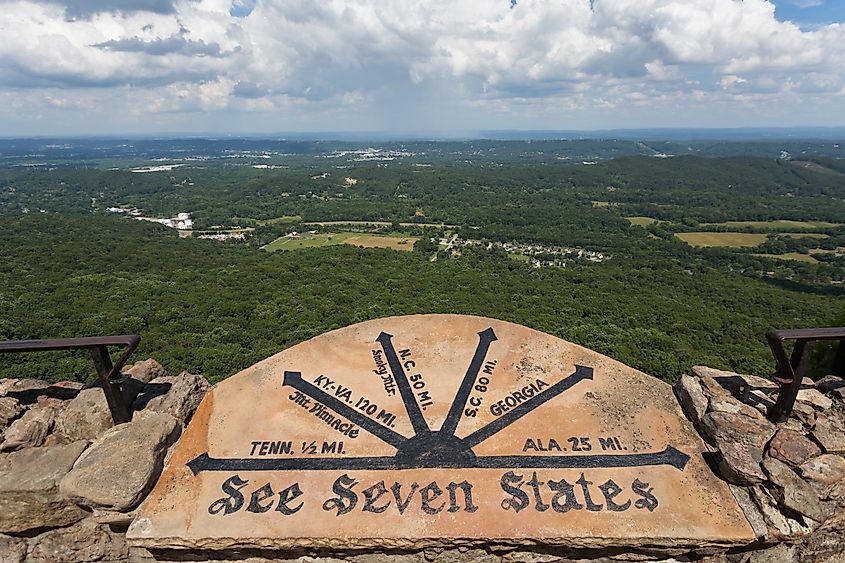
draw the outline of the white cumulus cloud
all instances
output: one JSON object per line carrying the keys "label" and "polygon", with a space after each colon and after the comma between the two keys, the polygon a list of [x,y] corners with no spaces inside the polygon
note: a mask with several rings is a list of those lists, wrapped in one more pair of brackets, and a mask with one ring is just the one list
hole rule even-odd
{"label": "white cumulus cloud", "polygon": [[326,129],[443,126],[589,126],[591,116],[642,121],[673,108],[677,125],[694,124],[715,111],[728,124],[739,114],[755,118],[748,105],[760,104],[757,118],[773,121],[782,109],[803,104],[801,119],[831,118],[830,108],[841,107],[845,75],[845,26],[836,23],[807,30],[776,18],[774,4],[764,0],[523,0],[329,0],[127,0],[111,2],[63,0],[0,0],[0,98],[10,101],[24,95],[28,103],[0,114],[12,127],[21,128],[29,110],[33,118],[48,115],[71,123],[82,116],[101,130],[170,124],[205,131],[227,126]]}

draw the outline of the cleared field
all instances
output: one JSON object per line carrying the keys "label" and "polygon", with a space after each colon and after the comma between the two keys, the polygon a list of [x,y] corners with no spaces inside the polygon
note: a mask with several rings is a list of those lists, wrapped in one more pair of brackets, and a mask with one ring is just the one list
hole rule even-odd
{"label": "cleared field", "polygon": [[820,221],[801,221],[779,220],[773,221],[731,221],[719,223],[705,223],[706,226],[722,226],[730,228],[752,227],[762,229],[770,229],[783,230],[788,229],[803,230],[807,230],[831,228],[839,226],[839,224]]}
{"label": "cleared field", "polygon": [[794,166],[825,174],[839,176],[844,176],[841,172],[835,170],[814,162],[804,161],[796,161],[791,161],[791,163]]}
{"label": "cleared field", "polygon": [[281,250],[295,250],[305,248],[319,247],[343,243],[346,238],[352,235],[352,233],[318,233],[316,234],[305,234],[297,238],[281,237],[266,245],[264,249],[271,252]]}
{"label": "cleared field", "polygon": [[[303,224],[310,225],[328,226],[339,225],[362,225],[387,226],[391,225],[391,222],[383,221],[322,221],[320,222],[308,222]],[[443,227],[455,227],[455,225],[449,225],[437,223],[423,223],[401,222],[398,225],[405,227],[419,226],[420,227],[434,227],[438,228]]]}
{"label": "cleared field", "polygon": [[412,251],[414,244],[420,238],[416,237],[401,237],[389,236],[367,235],[351,235],[342,242],[346,244],[367,248],[387,248],[402,251]]}
{"label": "cleared field", "polygon": [[348,244],[368,248],[385,248],[402,251],[412,251],[414,244],[418,239],[417,237],[372,235],[357,233],[345,233],[326,233],[304,234],[297,238],[282,237],[266,245],[263,249],[272,252],[282,250],[294,250],[327,246],[341,244]]}
{"label": "cleared field", "polygon": [[281,224],[288,223],[296,223],[302,221],[302,216],[298,215],[286,215],[283,216],[265,220],[261,220],[250,218],[233,217],[233,220],[238,221],[252,221],[259,225]]}
{"label": "cleared field", "polygon": [[632,225],[644,227],[656,222],[658,221],[654,218],[642,216],[635,216],[633,217],[625,217]]}
{"label": "cleared field", "polygon": [[807,232],[805,233],[776,233],[780,236],[784,236],[792,238],[809,238],[824,239],[829,238],[829,235],[818,233],[811,233]]}
{"label": "cleared field", "polygon": [[788,253],[783,255],[765,254],[753,254],[756,256],[776,259],[783,260],[789,260],[810,263],[819,263],[816,259],[811,256],[799,253]]}
{"label": "cleared field", "polygon": [[693,247],[754,247],[759,245],[767,240],[767,234],[740,233],[723,232],[690,232],[686,233],[677,233],[676,236]]}

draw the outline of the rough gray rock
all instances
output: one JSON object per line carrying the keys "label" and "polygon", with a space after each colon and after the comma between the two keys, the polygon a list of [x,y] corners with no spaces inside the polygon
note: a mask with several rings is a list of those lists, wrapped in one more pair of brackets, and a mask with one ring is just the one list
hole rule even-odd
{"label": "rough gray rock", "polygon": [[136,411],[145,410],[169,414],[175,418],[184,426],[193,414],[210,386],[204,377],[184,371],[179,376],[171,376],[159,377],[150,381],[135,401],[132,408]]}
{"label": "rough gray rock", "polygon": [[826,453],[837,454],[845,454],[845,418],[841,415],[831,412],[819,416],[816,421],[812,434],[816,441],[821,444]]}
{"label": "rough gray rock", "polygon": [[165,368],[155,360],[151,358],[143,361],[137,362],[123,371],[124,374],[145,384],[156,378],[163,377],[167,375]]}
{"label": "rough gray rock", "polygon": [[829,454],[824,454],[809,460],[801,464],[798,468],[798,473],[818,492],[820,497],[825,498],[834,484],[845,479],[845,458],[837,455]]}
{"label": "rough gray rock", "polygon": [[15,450],[23,448],[40,446],[52,428],[56,417],[56,413],[62,406],[62,402],[56,399],[49,399],[41,404],[33,406],[26,411],[20,418],[16,420],[5,430],[3,442],[0,446],[0,450],[5,451]]}
{"label": "rough gray rock", "polygon": [[792,529],[786,518],[780,511],[775,500],[767,490],[759,486],[748,489],[752,498],[762,514],[770,531],[770,535],[775,538],[783,536],[791,535]]}
{"label": "rough gray rock", "polygon": [[830,409],[833,403],[832,399],[827,397],[816,389],[802,389],[798,392],[797,401],[806,403],[814,407],[818,410],[824,411]]}
{"label": "rough gray rock", "polygon": [[42,390],[50,386],[46,381],[35,379],[5,379],[0,386],[0,396],[6,396],[16,398],[22,404],[30,404],[35,403],[40,395]]}
{"label": "rough gray rock", "polygon": [[104,393],[100,387],[90,387],[79,392],[78,396],[68,402],[66,406],[56,419],[56,432],[69,440],[92,440],[113,426],[113,420]]}
{"label": "rough gray rock", "polygon": [[50,447],[30,448],[8,454],[0,460],[0,533],[18,533],[41,528],[67,526],[85,517],[86,513],[60,495],[58,489],[59,482],[71,468],[87,445],[85,441]]}
{"label": "rough gray rock", "polygon": [[709,412],[702,418],[702,426],[707,435],[718,444],[729,443],[738,443],[755,448],[762,449],[775,433],[777,429],[775,425],[763,419],[754,418],[739,414],[719,412]]}
{"label": "rough gray rock", "polygon": [[758,550],[744,554],[744,558],[737,560],[742,563],[791,563],[797,561],[798,547],[794,545],[786,544],[779,544],[769,548]]}
{"label": "rough gray rock", "polygon": [[0,563],[22,563],[25,559],[27,551],[27,544],[23,539],[7,536],[0,534]]}
{"label": "rough gray rock", "polygon": [[733,414],[742,414],[750,418],[761,419],[765,418],[763,414],[755,408],[740,401],[731,396],[722,395],[717,397],[712,397],[709,402],[709,410],[715,412],[723,412]]}
{"label": "rough gray rock", "polygon": [[761,483],[766,480],[766,476],[763,472],[760,465],[763,455],[762,450],[736,443],[725,442],[718,444],[721,456],[719,467],[722,476],[730,483],[747,486]]}
{"label": "rough gray rock", "polygon": [[807,538],[801,548],[800,563],[843,563],[843,551],[845,544],[845,510],[834,515],[815,531],[812,535]]}
{"label": "rough gray rock", "polygon": [[729,486],[745,516],[757,537],[762,538],[768,536],[768,528],[764,517],[758,506],[755,503],[748,488],[734,485]]}
{"label": "rough gray rock", "polygon": [[792,412],[791,417],[795,419],[804,425],[810,427],[812,427],[816,419],[816,410],[810,405],[806,403],[796,401]]}
{"label": "rough gray rock", "polygon": [[124,535],[112,532],[107,526],[96,523],[93,519],[89,518],[67,528],[52,530],[38,536],[31,541],[28,555],[26,561],[34,563],[67,563],[103,561],[108,562],[126,561],[128,557],[128,549]]}
{"label": "rough gray rock", "polygon": [[816,382],[816,388],[823,393],[827,393],[839,389],[845,388],[845,379],[837,376],[828,375]]}
{"label": "rough gray rock", "polygon": [[16,398],[8,397],[0,397],[0,437],[2,434],[3,430],[8,426],[10,421],[17,417],[24,409]]}
{"label": "rough gray rock", "polygon": [[792,466],[798,466],[814,456],[821,454],[820,448],[813,442],[807,438],[801,433],[794,430],[784,428],[780,428],[769,444],[769,455]]}
{"label": "rough gray rock", "polygon": [[826,516],[824,512],[818,496],[812,487],[803,480],[784,463],[771,457],[764,459],[762,466],[770,480],[778,489],[780,502],[785,508],[808,517],[818,522],[824,521]]}
{"label": "rough gray rock", "polygon": [[697,379],[687,375],[682,375],[680,379],[674,384],[674,391],[685,413],[690,420],[697,424],[699,423],[706,412],[708,405],[708,401]]}
{"label": "rough gray rock", "polygon": [[763,390],[775,390],[779,388],[775,382],[768,379],[752,375],[735,373],[730,371],[720,370],[703,366],[693,366],[692,373],[701,378],[708,377],[714,381],[721,387],[733,394],[738,394],[745,388],[752,390],[756,389]]}
{"label": "rough gray rock", "polygon": [[166,450],[178,437],[181,428],[176,420],[167,413],[141,413],[131,422],[115,426],[98,438],[78,460],[71,471],[61,480],[60,491],[64,496],[80,505],[118,511],[125,511],[137,506],[153,486],[161,471]]}

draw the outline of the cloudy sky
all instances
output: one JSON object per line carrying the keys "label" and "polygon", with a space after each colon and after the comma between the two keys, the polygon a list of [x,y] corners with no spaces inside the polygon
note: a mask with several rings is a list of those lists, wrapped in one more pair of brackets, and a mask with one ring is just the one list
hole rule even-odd
{"label": "cloudy sky", "polygon": [[845,3],[841,0],[317,0],[0,0],[0,136],[61,134],[218,133],[333,131],[443,132],[488,129],[593,129],[643,127],[703,127],[845,125]]}

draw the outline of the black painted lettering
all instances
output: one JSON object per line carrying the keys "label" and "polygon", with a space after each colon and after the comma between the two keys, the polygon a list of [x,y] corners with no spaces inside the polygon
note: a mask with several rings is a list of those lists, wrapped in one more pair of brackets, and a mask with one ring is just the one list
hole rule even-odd
{"label": "black painted lettering", "polygon": [[532,478],[527,484],[532,487],[535,499],[535,509],[540,512],[543,512],[549,509],[549,505],[548,505],[543,502],[540,490],[540,487],[546,483],[538,480],[536,472],[532,472]]}
{"label": "black painted lettering", "polygon": [[224,481],[221,487],[222,491],[229,496],[217,500],[209,506],[208,510],[209,514],[215,515],[222,511],[227,515],[238,511],[244,504],[244,496],[239,492],[248,484],[249,480],[242,480],[237,474]]}
{"label": "black painted lettering", "polygon": [[268,504],[262,506],[261,502],[271,497],[275,494],[269,483],[267,483],[252,493],[249,505],[246,510],[249,512],[258,513],[263,513],[269,511],[272,507],[272,501]]}
{"label": "black painted lettering", "polygon": [[388,493],[383,480],[362,491],[365,499],[365,502],[362,510],[366,512],[382,513],[388,509],[390,503],[388,502],[382,506],[375,506],[375,502],[381,497]]}
{"label": "black painted lettering", "polygon": [[442,495],[443,492],[435,482],[431,482],[420,490],[422,502],[422,510],[428,514],[436,514],[442,511],[445,505],[445,501],[436,508],[432,507],[430,503]]}
{"label": "black painted lettering", "polygon": [[[551,505],[554,511],[561,513],[565,513],[571,510],[582,510],[583,506],[577,500],[574,490],[574,486],[566,481],[564,478],[559,481],[548,481],[548,485],[552,490],[557,491],[551,500]],[[564,503],[561,503],[561,497],[565,497]]]}
{"label": "black painted lettering", "polygon": [[627,510],[631,505],[631,499],[622,504],[617,504],[613,499],[622,492],[622,488],[617,485],[614,481],[610,480],[599,486],[599,488],[603,494],[608,511],[619,512]]}
{"label": "black painted lettering", "polygon": [[324,511],[329,511],[336,510],[336,516],[340,516],[348,513],[353,510],[357,503],[358,499],[357,494],[351,490],[358,482],[351,478],[346,473],[336,479],[332,486],[332,492],[339,496],[328,499],[324,502],[322,507]]}
{"label": "black painted lettering", "polygon": [[446,487],[449,494],[449,500],[450,504],[448,510],[451,513],[457,512],[461,509],[457,502],[457,496],[456,491],[459,487],[462,490],[464,498],[464,511],[472,513],[477,511],[477,507],[473,504],[472,497],[472,485],[465,480],[460,483],[456,483],[452,482]]}
{"label": "black painted lettering", "polygon": [[592,501],[589,489],[589,485],[593,484],[592,482],[587,480],[583,472],[580,477],[576,482],[577,484],[581,486],[584,496],[587,510],[595,512],[601,511],[603,507],[602,505],[596,504]]}
{"label": "black painted lettering", "polygon": [[415,482],[411,484],[411,490],[407,497],[403,500],[401,497],[401,485],[395,481],[391,488],[399,513],[403,514],[408,507],[414,494],[419,487],[418,483]]}
{"label": "black painted lettering", "polygon": [[635,505],[636,509],[646,509],[652,513],[659,504],[657,498],[652,493],[653,488],[649,487],[649,483],[643,483],[637,478],[632,484],[632,490],[642,498],[636,500]]}
{"label": "black painted lettering", "polygon": [[301,502],[297,506],[293,507],[288,506],[288,504],[303,494],[298,483],[294,483],[294,484],[286,488],[279,493],[279,502],[276,511],[286,515],[292,515],[301,509],[304,504],[305,503]]}
{"label": "black painted lettering", "polygon": [[[501,476],[500,485],[503,491],[509,494],[513,498],[507,498],[501,501],[502,508],[506,510],[511,509],[518,513],[529,505],[529,499],[527,494],[519,488],[524,481],[522,475],[517,475],[510,471]],[[512,484],[518,485],[515,488]]]}

